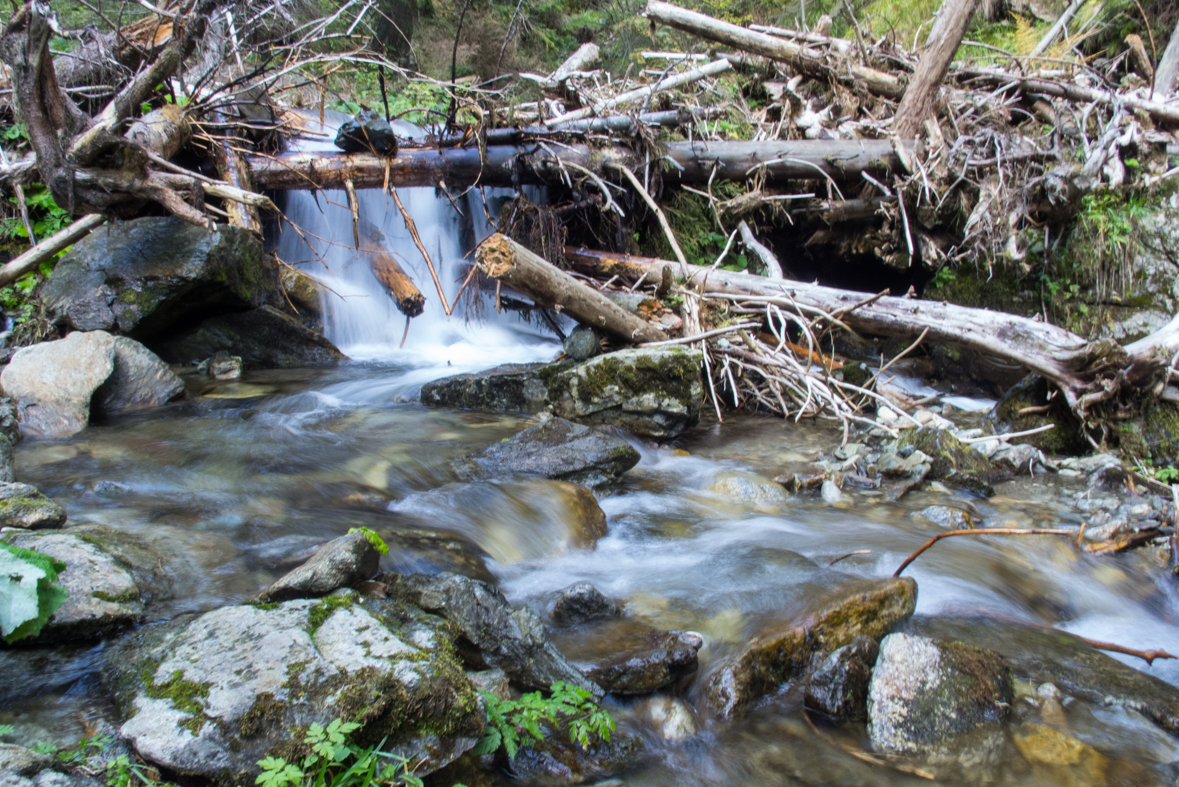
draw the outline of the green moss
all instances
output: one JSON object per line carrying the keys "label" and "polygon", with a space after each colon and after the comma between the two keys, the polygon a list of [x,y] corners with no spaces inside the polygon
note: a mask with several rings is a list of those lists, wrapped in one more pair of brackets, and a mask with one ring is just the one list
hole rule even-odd
{"label": "green moss", "polygon": [[180,726],[191,731],[194,736],[199,734],[205,723],[209,720],[204,711],[204,704],[199,700],[207,700],[211,684],[202,684],[184,679],[182,671],[175,670],[169,680],[162,683],[156,683],[154,677],[158,662],[144,667],[141,676],[148,696],[155,699],[168,699],[176,709],[190,715],[190,718],[180,723]]}
{"label": "green moss", "polygon": [[256,599],[245,602],[245,605],[251,606],[264,611],[270,611],[279,608],[280,604],[277,602],[264,602]]}
{"label": "green moss", "polygon": [[994,492],[988,485],[1002,475],[984,455],[963,443],[950,432],[928,428],[905,432],[898,442],[898,447],[911,446],[931,457],[929,480],[943,479],[976,494],[988,496]]}
{"label": "green moss", "polygon": [[[1054,424],[1054,429],[1012,440],[1011,444],[1029,444],[1046,453],[1068,455],[1082,453],[1088,449],[1088,444],[1081,431],[1081,426],[1060,395],[1048,402],[1049,385],[1042,377],[1030,375],[1009,390],[996,406],[994,422],[997,431],[1025,431],[1049,424]],[[1019,414],[1029,408],[1038,408],[1049,405],[1048,411]]]}
{"label": "green moss", "polygon": [[1038,297],[1027,297],[1026,293],[1037,290],[1036,280],[1021,277],[1014,268],[999,263],[988,269],[980,270],[968,265],[962,265],[951,272],[939,273],[925,288],[922,298],[975,308],[984,308],[1031,317],[1039,311],[1040,303]]}
{"label": "green moss", "polygon": [[344,608],[350,608],[356,603],[358,596],[354,593],[341,593],[327,596],[308,611],[309,618],[308,633],[313,635],[336,610]]}
{"label": "green moss", "polygon": [[91,593],[92,597],[111,603],[122,604],[132,603],[140,599],[140,594],[137,588],[117,595],[109,594],[103,591],[96,591]]}
{"label": "green moss", "polygon": [[243,715],[239,723],[239,734],[243,737],[251,737],[263,731],[266,726],[281,725],[284,721],[287,708],[287,704],[276,699],[272,693],[267,692],[258,695],[250,709]]}

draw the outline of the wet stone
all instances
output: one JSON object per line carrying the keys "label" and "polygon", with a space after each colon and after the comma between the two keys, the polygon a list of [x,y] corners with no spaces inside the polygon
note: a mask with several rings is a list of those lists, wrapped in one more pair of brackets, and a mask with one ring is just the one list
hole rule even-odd
{"label": "wet stone", "polygon": [[333,365],[347,357],[329,340],[306,327],[293,317],[267,305],[250,311],[227,314],[205,320],[195,329],[170,339],[159,345],[160,354],[175,363],[189,363],[197,359],[213,357],[209,369],[214,379],[233,379],[233,357],[238,357],[247,369],[287,368]]}
{"label": "wet stone", "polygon": [[917,512],[916,516],[947,530],[973,529],[979,523],[968,511],[948,506],[934,505]]}
{"label": "wet stone", "polygon": [[548,404],[546,387],[539,370],[549,368],[547,364],[508,364],[480,372],[456,375],[426,383],[421,389],[421,402],[428,407],[449,407],[501,412],[535,413],[544,409]]}
{"label": "wet stone", "polygon": [[295,598],[312,598],[322,596],[340,588],[353,587],[377,574],[381,554],[362,532],[348,534],[322,545],[307,562],[282,577],[260,594],[260,598],[265,601],[283,601]]}
{"label": "wet stone", "polygon": [[656,695],[636,703],[635,716],[652,727],[661,738],[670,742],[679,742],[697,734],[699,726],[692,710],[688,703],[677,697],[665,695]]}
{"label": "wet stone", "polygon": [[17,351],[0,375],[0,385],[6,394],[15,400],[22,429],[32,434],[42,436],[68,436],[84,429],[89,424],[91,400],[95,392],[110,376],[114,367],[114,337],[103,331],[75,332],[63,339],[24,347]]}
{"label": "wet stone", "polygon": [[957,642],[939,641],[907,634],[892,634],[883,639],[868,693],[868,732],[874,748],[881,752],[912,753],[926,751],[986,723],[1001,722],[1007,718],[1014,695],[1012,672],[999,654]]}
{"label": "wet stone", "polygon": [[592,740],[587,750],[569,740],[569,733],[564,729],[548,730],[544,740],[537,744],[521,747],[509,769],[512,776],[528,785],[554,786],[595,782],[619,773],[637,763],[643,749],[641,739],[616,729],[610,741]]}
{"label": "wet stone", "polygon": [[584,361],[598,354],[600,350],[599,338],[593,329],[583,326],[577,326],[563,342],[563,349],[570,359],[577,361]]}
{"label": "wet stone", "polygon": [[560,592],[551,609],[551,616],[554,622],[560,625],[576,625],[598,618],[618,616],[622,613],[618,603],[607,597],[593,585],[587,582],[579,582]]}
{"label": "wet stone", "polygon": [[112,414],[159,406],[182,396],[185,390],[184,384],[168,365],[143,345],[133,339],[121,336],[114,339],[114,364],[112,373],[93,395],[92,406],[96,413]]}
{"label": "wet stone", "polygon": [[551,635],[555,645],[584,674],[608,692],[618,694],[634,694],[649,693],[675,684],[697,671],[697,651],[703,644],[703,638],[694,632],[664,631],[628,619],[606,619],[583,624],[575,627],[555,630]]}
{"label": "wet stone", "polygon": [[867,698],[872,669],[880,648],[875,640],[864,636],[857,636],[851,643],[835,650],[827,657],[809,679],[805,692],[805,703],[807,708],[824,714],[835,724],[867,721]]}
{"label": "wet stone", "polygon": [[334,144],[342,150],[349,153],[374,153],[387,156],[395,156],[398,148],[397,139],[388,121],[372,111],[364,110],[340,126]]}
{"label": "wet stone", "polygon": [[736,471],[720,472],[709,485],[707,491],[736,503],[751,505],[761,510],[774,511],[789,503],[789,497],[781,485],[761,476],[751,473]]}
{"label": "wet stone", "polygon": [[30,530],[55,529],[62,527],[66,521],[66,512],[60,505],[43,495],[36,487],[21,483],[0,483],[0,527]]}

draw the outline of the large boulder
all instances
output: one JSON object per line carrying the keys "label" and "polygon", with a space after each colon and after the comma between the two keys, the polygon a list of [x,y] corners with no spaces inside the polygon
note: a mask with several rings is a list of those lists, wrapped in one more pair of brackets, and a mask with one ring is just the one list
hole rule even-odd
{"label": "large boulder", "polygon": [[697,654],[703,643],[702,636],[693,632],[665,631],[628,619],[605,619],[555,631],[551,636],[560,651],[588,677],[608,692],[618,694],[637,694],[650,693],[677,683],[696,672],[698,664]]}
{"label": "large boulder", "polygon": [[25,432],[43,436],[66,436],[83,430],[89,423],[91,400],[94,393],[111,375],[114,368],[114,337],[103,331],[74,332],[64,339],[28,346],[18,350],[0,375],[0,385],[6,394],[15,400],[19,419]]}
{"label": "large boulder", "polygon": [[37,488],[27,484],[0,482],[0,527],[30,530],[53,529],[59,528],[65,523],[67,516],[65,511],[60,505],[43,495]]}
{"label": "large boulder", "polygon": [[1007,718],[1014,695],[1012,672],[999,654],[958,642],[940,641],[899,632],[885,637],[873,672],[868,695],[868,733],[875,749],[891,753],[920,753],[939,747],[953,737],[970,731],[983,724],[1000,722]]}
{"label": "large boulder", "polygon": [[226,314],[207,320],[195,329],[160,344],[159,349],[162,355],[176,363],[188,363],[209,358],[220,352],[240,357],[247,369],[288,368],[338,363],[346,357],[330,340],[303,325],[299,321],[271,306],[264,306],[247,312]]}
{"label": "large boulder", "polygon": [[272,602],[288,600],[294,598],[312,598],[325,595],[337,589],[351,587],[374,576],[379,569],[380,553],[363,532],[354,532],[333,540],[321,546],[307,562],[283,576],[261,593],[259,598]]}
{"label": "large boulder", "polygon": [[445,617],[461,631],[460,652],[468,666],[474,669],[499,668],[515,683],[529,689],[547,689],[557,680],[580,687],[600,698],[603,690],[570,664],[549,638],[541,619],[527,607],[512,607],[500,591],[484,582],[453,574],[415,575],[383,575],[390,596]]}
{"label": "large boulder", "polygon": [[209,315],[250,309],[274,300],[278,271],[272,259],[263,253],[261,240],[247,230],[221,224],[214,232],[174,217],[148,217],[110,225],[80,241],[58,262],[53,276],[42,290],[42,297],[52,322],[80,331],[113,330],[141,339],[171,333]]}
{"label": "large boulder", "polygon": [[638,436],[662,439],[673,438],[698,422],[703,398],[701,359],[700,353],[681,346],[623,350],[597,357],[571,367],[553,370],[547,377],[548,399],[555,415],[582,423],[617,425]]}
{"label": "large boulder", "polygon": [[462,478],[499,478],[515,475],[534,475],[591,486],[597,486],[613,480],[638,463],[640,455],[631,445],[618,438],[560,418],[548,419],[482,451],[460,458],[454,465]]}
{"label": "large boulder", "polygon": [[738,653],[724,660],[711,674],[705,685],[706,700],[714,712],[722,716],[729,716],[756,699],[774,690],[784,682],[804,674],[816,654],[823,655],[849,644],[859,635],[879,639],[888,633],[893,626],[909,618],[915,609],[917,594],[917,583],[909,578],[894,578],[887,580],[857,582],[838,591],[838,599],[794,626],[768,631],[754,638]]}
{"label": "large boulder", "polygon": [[106,655],[104,672],[124,721],[119,732],[143,758],[181,776],[199,777],[227,785],[253,783],[261,758],[274,755],[296,761],[305,752],[300,733],[313,721],[325,726],[336,717],[361,724],[352,738],[373,744],[384,741],[384,750],[407,757],[418,766],[417,775],[431,773],[474,745],[485,725],[475,692],[454,655],[452,635],[443,620],[397,602],[361,599],[351,591],[318,600],[294,600],[272,606],[233,606],[148,627],[123,640]]}
{"label": "large boulder", "polygon": [[183,382],[166,363],[140,343],[127,337],[115,337],[114,342],[114,362],[112,374],[96,391],[92,400],[92,408],[96,413],[113,414],[158,406],[178,398],[184,394],[185,387]]}
{"label": "large boulder", "polygon": [[425,406],[473,409],[495,412],[536,413],[548,406],[548,391],[539,371],[550,368],[545,364],[507,364],[480,372],[455,375],[426,383],[421,389],[421,401]]}

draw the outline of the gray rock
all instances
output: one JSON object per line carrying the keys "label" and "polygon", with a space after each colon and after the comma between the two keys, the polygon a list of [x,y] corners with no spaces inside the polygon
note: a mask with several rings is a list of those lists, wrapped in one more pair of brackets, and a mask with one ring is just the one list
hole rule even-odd
{"label": "gray rock", "polygon": [[0,398],[0,482],[15,482],[14,463],[15,447],[23,437],[19,423],[16,406],[11,398]]}
{"label": "gray rock", "polygon": [[114,342],[114,362],[112,374],[94,393],[92,407],[97,413],[111,414],[158,406],[182,396],[185,390],[184,382],[157,356],[140,343],[127,337],[115,337]]}
{"label": "gray rock", "polygon": [[830,505],[834,505],[842,501],[842,494],[838,486],[832,479],[823,480],[820,491],[821,497],[826,504]]}
{"label": "gray rock", "polygon": [[656,695],[636,703],[636,716],[653,727],[658,735],[665,740],[675,743],[697,734],[699,727],[691,707],[683,700],[677,697],[665,695]]}
{"label": "gray rock", "polygon": [[551,609],[551,618],[559,625],[577,625],[596,618],[620,616],[621,612],[618,604],[604,595],[594,586],[587,582],[579,582],[560,592]]}
{"label": "gray rock", "polygon": [[1014,693],[1012,672],[999,654],[956,642],[939,641],[919,636],[897,633],[883,638],[868,693],[868,731],[873,747],[880,751],[894,753],[918,753],[935,748],[957,735],[968,732],[985,723],[1000,722],[1007,718]]}
{"label": "gray rock", "polygon": [[22,777],[32,777],[45,770],[56,770],[59,766],[58,761],[54,758],[33,751],[24,747],[10,744],[0,744],[0,771],[7,771]]}
{"label": "gray rock", "polygon": [[979,522],[970,513],[961,509],[942,505],[934,505],[917,512],[918,516],[938,526],[949,530],[972,529]]}
{"label": "gray rock", "polygon": [[603,690],[570,664],[549,638],[539,617],[526,607],[512,607],[499,590],[483,582],[454,574],[429,575],[388,575],[389,595],[430,612],[442,615],[459,628],[469,646],[461,651],[465,662],[473,669],[492,667],[503,669],[513,682],[532,689],[548,689],[556,680],[581,687],[600,699]]}
{"label": "gray rock", "polygon": [[379,570],[380,554],[364,534],[358,532],[348,534],[322,545],[308,561],[279,579],[260,594],[260,598],[267,601],[283,601],[295,598],[312,598],[322,596],[340,588],[354,587],[357,583],[372,578]]}
{"label": "gray rock", "polygon": [[346,358],[334,344],[323,336],[305,327],[294,318],[271,306],[264,306],[250,311],[223,315],[206,320],[196,329],[159,344],[158,349],[161,355],[175,363],[186,363],[215,356],[219,353],[240,357],[246,368],[256,369],[297,367],[332,364]]}
{"label": "gray rock", "polygon": [[62,527],[66,520],[66,512],[60,505],[44,496],[37,488],[27,484],[17,483],[0,483],[0,527],[22,528],[27,530],[54,529]]}
{"label": "gray rock", "polygon": [[577,361],[585,361],[600,353],[599,338],[593,329],[585,326],[577,326],[563,342],[563,349],[570,359]]}
{"label": "gray rock", "polygon": [[57,264],[53,277],[45,285],[41,297],[53,322],[81,331],[116,330],[141,340],[174,332],[207,315],[239,311],[279,300],[276,293],[277,269],[271,257],[263,253],[261,240],[247,230],[220,224],[214,232],[174,217],[147,217],[110,225],[80,241]]}
{"label": "gray rock", "polygon": [[595,621],[572,628],[559,629],[551,634],[555,645],[585,675],[608,692],[616,694],[639,694],[650,693],[677,683],[696,672],[698,664],[697,654],[704,639],[694,632],[663,631],[632,620],[615,618]]}
{"label": "gray rock", "polygon": [[114,366],[114,337],[102,331],[72,333],[64,339],[25,347],[18,350],[0,375],[0,385],[6,394],[15,400],[22,429],[32,434],[46,436],[66,436],[83,430],[89,423],[91,398],[96,390],[112,373]]}
{"label": "gray rock", "polygon": [[660,439],[673,438],[698,422],[703,392],[700,354],[687,348],[673,346],[655,348],[620,350],[552,373],[547,381],[549,403],[555,415],[582,423],[593,424],[613,424],[639,436]]}
{"label": "gray rock", "polygon": [[340,126],[334,144],[343,151],[351,153],[374,153],[391,157],[396,155],[398,147],[397,139],[388,121],[372,111],[364,110]]}
{"label": "gray rock", "polygon": [[621,439],[559,418],[548,419],[484,450],[459,459],[455,464],[456,470],[464,479],[485,478],[500,478],[513,475],[534,475],[591,486],[596,486],[612,481],[641,460],[638,451]]}
{"label": "gray rock", "polygon": [[448,407],[501,412],[536,413],[546,408],[548,404],[546,382],[542,379],[540,370],[553,368],[545,364],[507,364],[477,373],[462,374],[436,380],[423,385],[421,392],[421,402],[428,407]]}
{"label": "gray rock", "polygon": [[781,484],[756,474],[739,471],[725,471],[717,474],[706,490],[734,502],[751,505],[762,510],[775,511],[789,503],[790,497]]}
{"label": "gray rock", "polygon": [[541,743],[521,747],[516,757],[510,764],[509,772],[515,778],[531,784],[544,785],[573,785],[593,782],[605,787],[615,782],[604,780],[635,765],[641,757],[643,745],[641,738],[621,730],[612,733],[610,741],[591,740],[589,747],[584,749],[572,741],[568,730],[563,728],[549,729]]}
{"label": "gray rock", "polygon": [[832,652],[811,676],[807,684],[804,701],[807,708],[824,714],[835,723],[862,722],[867,721],[867,699],[872,668],[877,658],[879,648],[877,642],[869,637],[857,636],[852,642]]}
{"label": "gray rock", "polygon": [[231,380],[240,378],[243,374],[244,362],[241,357],[224,354],[219,354],[208,360],[207,373],[210,378],[217,380]]}
{"label": "gray rock", "polygon": [[338,717],[359,722],[354,739],[386,742],[384,750],[421,762],[417,775],[429,774],[475,744],[485,724],[476,696],[454,656],[451,637],[441,619],[395,602],[362,599],[350,591],[320,600],[292,600],[271,608],[233,606],[144,628],[108,652],[103,671],[124,721],[119,732],[143,758],[180,775],[201,777],[227,784],[253,782],[260,758],[291,755],[292,733],[315,721],[323,725]]}
{"label": "gray rock", "polygon": [[40,532],[16,535],[9,542],[16,546],[38,551],[66,564],[66,570],[58,575],[58,583],[68,592],[68,597],[39,635],[42,640],[83,639],[104,634],[125,627],[142,619],[145,607],[140,590],[127,565],[82,536],[72,532]]}

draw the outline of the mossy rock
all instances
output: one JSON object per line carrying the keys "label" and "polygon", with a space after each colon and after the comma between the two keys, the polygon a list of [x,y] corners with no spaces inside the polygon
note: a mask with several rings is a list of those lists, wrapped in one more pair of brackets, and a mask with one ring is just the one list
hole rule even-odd
{"label": "mossy rock", "polygon": [[994,465],[986,456],[962,442],[947,430],[925,428],[903,433],[898,443],[898,448],[909,446],[930,456],[930,471],[927,478],[931,480],[940,480],[982,496],[990,496],[994,491],[989,485],[1007,477],[1007,473]]}
{"label": "mossy rock", "polygon": [[1001,264],[985,271],[977,270],[969,266],[960,266],[955,269],[952,276],[939,276],[924,289],[923,299],[941,301],[967,307],[982,308],[1030,317],[1040,311],[1040,298],[1030,296],[1031,283],[1021,278],[1013,268]]}
{"label": "mossy rock", "polygon": [[1138,416],[1118,424],[1114,433],[1121,451],[1128,456],[1159,466],[1176,465],[1179,461],[1179,404],[1160,400],[1146,402]]}
{"label": "mossy rock", "polygon": [[480,372],[455,375],[430,382],[422,386],[421,402],[428,407],[445,407],[471,409],[494,412],[535,413],[547,407],[547,390],[541,374],[542,370],[549,374],[565,365],[525,364],[507,364]]}
{"label": "mossy rock", "polygon": [[[1000,433],[1030,430],[1049,424],[1055,424],[1054,428],[1048,431],[1011,440],[1010,444],[1028,444],[1048,454],[1074,455],[1085,452],[1088,448],[1078,420],[1059,394],[1048,401],[1049,385],[1045,379],[1037,375],[1028,375],[1008,391],[985,418]],[[1020,411],[1033,407],[1040,407],[1049,404],[1048,412],[1019,415]]]}

